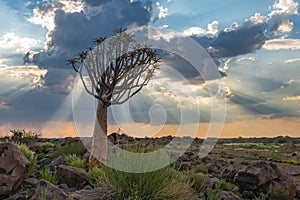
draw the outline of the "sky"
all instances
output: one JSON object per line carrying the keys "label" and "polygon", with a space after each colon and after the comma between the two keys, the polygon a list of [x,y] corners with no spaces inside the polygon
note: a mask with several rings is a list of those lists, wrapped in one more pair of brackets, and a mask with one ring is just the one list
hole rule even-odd
{"label": "sky", "polygon": [[[177,38],[192,40],[205,51],[187,52],[196,58],[204,55],[210,58],[210,70],[217,71],[219,75],[203,80],[203,74],[198,74],[192,64],[178,55],[162,54],[162,63],[159,70],[147,86],[128,103],[120,106],[112,106],[109,110],[109,131],[120,129],[129,135],[153,137],[174,134],[208,137],[209,127],[217,123],[222,129],[211,134],[220,137],[272,137],[280,135],[300,137],[300,31],[299,0],[254,0],[250,1],[240,0],[156,0],[54,0],[32,1],[19,0],[15,1],[0,0],[0,92],[0,136],[8,134],[10,129],[27,129],[40,133],[45,137],[87,136],[92,132],[94,120],[86,110],[96,107],[92,105],[74,106],[74,88],[79,84],[74,71],[65,61],[90,46],[93,38],[100,36],[111,36],[116,28],[125,27],[134,32],[150,27],[157,30],[160,43],[173,41]],[[225,119],[212,120],[212,105],[226,106]],[[220,82],[225,92],[223,99],[211,94],[210,86]],[[127,116],[124,108],[128,108],[130,115],[130,121]]]}

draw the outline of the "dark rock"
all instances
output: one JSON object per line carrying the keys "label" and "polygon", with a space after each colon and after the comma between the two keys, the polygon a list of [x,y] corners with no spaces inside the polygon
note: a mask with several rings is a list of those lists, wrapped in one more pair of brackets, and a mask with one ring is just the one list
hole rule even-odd
{"label": "dark rock", "polygon": [[43,166],[47,166],[51,161],[51,159],[47,157],[43,158],[42,159],[38,161],[38,165]]}
{"label": "dark rock", "polygon": [[4,199],[7,200],[22,200],[27,199],[25,198],[29,195],[24,191],[21,192],[13,195],[8,198]]}
{"label": "dark rock", "polygon": [[276,164],[272,163],[270,163],[270,165],[272,168],[273,169],[274,169],[277,175],[279,180],[286,180],[287,178],[287,174],[283,171],[280,169],[279,168]]}
{"label": "dark rock", "polygon": [[210,163],[206,164],[206,167],[209,173],[219,173],[219,170],[215,164],[216,163]]}
{"label": "dark rock", "polygon": [[218,195],[221,200],[240,200],[240,197],[231,192],[225,191],[220,191],[218,194]]}
{"label": "dark rock", "polygon": [[300,187],[297,187],[296,190],[296,198],[299,199],[300,199]]}
{"label": "dark rock", "polygon": [[24,180],[24,183],[31,184],[29,185],[36,186],[39,182],[39,180],[35,178],[28,178]]}
{"label": "dark rock", "polygon": [[65,165],[67,163],[68,157],[67,155],[63,154],[59,156],[52,161],[48,164],[47,168],[51,170],[49,171],[55,171],[57,166],[60,165]]}
{"label": "dark rock", "polygon": [[284,180],[286,177],[285,173],[280,170],[279,169],[276,164],[270,164],[263,162],[259,162],[250,166],[245,169],[239,171],[234,178],[234,183],[238,186],[241,191],[249,191],[258,189],[259,187],[263,185],[268,184],[273,180],[279,179],[280,180]]}
{"label": "dark rock", "polygon": [[[289,181],[286,183],[287,178],[286,174],[281,170],[280,170],[276,164],[263,162],[258,162],[240,171],[235,175],[234,179],[234,183],[238,186],[240,191],[243,195],[245,197],[249,198],[253,198],[261,193],[268,193],[270,189],[270,183],[279,188],[282,187],[282,188],[291,186]],[[290,194],[294,193],[294,189],[291,189]]]}
{"label": "dark rock", "polygon": [[42,199],[64,200],[68,199],[68,193],[57,187],[45,180],[41,180],[39,183],[37,188],[34,194],[31,198],[31,200],[38,200]]}
{"label": "dark rock", "polygon": [[63,165],[58,165],[56,169],[58,178],[60,183],[64,183],[68,185],[70,187],[82,187],[86,183],[87,177],[87,172],[83,169],[69,166]]}
{"label": "dark rock", "polygon": [[221,175],[222,179],[226,180],[225,181],[233,183],[233,180],[235,176],[238,172],[237,168],[232,166],[228,167],[227,167],[221,170]]}
{"label": "dark rock", "polygon": [[28,147],[29,149],[35,152],[40,152],[41,146],[43,143],[39,142],[33,142],[29,144]]}
{"label": "dark rock", "polygon": [[65,191],[69,191],[68,185],[66,184],[62,184],[58,185],[59,188],[64,190]]}
{"label": "dark rock", "polygon": [[292,157],[296,157],[298,154],[295,152],[291,154]]}
{"label": "dark rock", "polygon": [[30,163],[26,158],[23,153],[19,150],[17,146],[11,143],[1,143],[0,146],[0,165],[2,173],[0,173],[0,199],[9,195],[13,194],[19,187],[23,180],[25,175],[26,175]]}
{"label": "dark rock", "polygon": [[204,188],[206,189],[210,188],[212,189],[216,189],[218,188],[220,184],[220,180],[217,178],[209,174],[205,174],[204,177]]}

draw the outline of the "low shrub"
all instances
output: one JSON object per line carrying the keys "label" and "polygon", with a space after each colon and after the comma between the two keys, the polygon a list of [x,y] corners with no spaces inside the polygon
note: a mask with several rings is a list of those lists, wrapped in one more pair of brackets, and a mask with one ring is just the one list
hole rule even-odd
{"label": "low shrub", "polygon": [[54,156],[56,157],[60,155],[64,154],[68,155],[75,154],[79,156],[81,156],[86,152],[86,148],[85,148],[82,146],[78,145],[74,143],[71,143],[67,144],[61,147],[58,147],[56,150],[56,152]]}
{"label": "low shrub", "polygon": [[71,154],[73,155],[68,155],[68,157],[67,164],[71,166],[79,168],[86,169],[87,165],[86,161],[82,159],[78,156],[75,154]]}
{"label": "low shrub", "polygon": [[48,169],[42,169],[40,174],[40,178],[46,180],[54,185],[58,185],[58,179],[55,173],[53,173]]}
{"label": "low shrub", "polygon": [[46,150],[44,149],[51,148],[56,147],[54,146],[56,145],[50,142],[45,142],[41,144],[39,150],[43,152],[44,151]]}
{"label": "low shrub", "polygon": [[[119,199],[144,200],[171,200],[175,199],[180,200],[190,200],[195,198],[195,193],[190,184],[186,182],[185,176],[180,172],[174,169],[169,166],[169,156],[163,150],[155,152],[151,152],[148,148],[147,151],[151,153],[149,157],[145,156],[143,149],[132,149],[135,153],[129,155],[125,154],[122,154],[122,151],[108,159],[109,167],[104,166],[100,169],[92,169],[89,173],[90,179],[96,181],[98,185],[104,181],[111,185]],[[101,178],[96,178],[98,173]],[[167,166],[163,168],[159,168],[159,166]],[[143,153],[136,154],[141,151]],[[157,168],[159,170],[152,171]]]}
{"label": "low shrub", "polygon": [[16,144],[16,145],[19,149],[30,162],[30,165],[28,170],[28,174],[32,174],[37,163],[37,156],[34,151],[32,151],[24,144]]}
{"label": "low shrub", "polygon": [[177,170],[167,167],[162,169],[150,172],[144,173],[129,173],[116,170],[109,168],[107,171],[107,176],[109,181],[118,194],[119,198],[124,199],[130,199],[153,200],[151,199],[171,200],[175,199],[180,200],[189,200],[195,197],[194,191],[192,189],[190,184],[186,183],[182,175]]}

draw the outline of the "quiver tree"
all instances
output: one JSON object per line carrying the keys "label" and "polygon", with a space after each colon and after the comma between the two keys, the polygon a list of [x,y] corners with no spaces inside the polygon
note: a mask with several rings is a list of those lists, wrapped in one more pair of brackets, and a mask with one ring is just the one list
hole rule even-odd
{"label": "quiver tree", "polygon": [[79,75],[84,87],[87,92],[98,100],[98,104],[95,124],[92,142],[91,155],[89,161],[89,168],[93,167],[99,161],[106,162],[107,154],[107,110],[109,106],[116,104],[121,104],[125,102],[140,91],[149,81],[158,65],[159,59],[155,50],[152,49],[145,44],[135,43],[133,36],[124,29],[119,29],[114,32],[113,36],[107,39],[102,37],[94,39],[95,46],[91,47],[86,51],[79,54],[77,58],[69,59],[68,62]]}

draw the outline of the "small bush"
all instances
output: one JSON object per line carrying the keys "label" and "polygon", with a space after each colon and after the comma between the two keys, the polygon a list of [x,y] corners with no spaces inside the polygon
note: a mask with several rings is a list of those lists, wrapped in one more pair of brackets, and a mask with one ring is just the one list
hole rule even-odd
{"label": "small bush", "polygon": [[219,190],[214,190],[209,188],[206,193],[202,193],[201,196],[202,199],[205,200],[221,200],[219,196],[218,197]]}
{"label": "small bush", "polygon": [[118,195],[122,199],[133,199],[150,200],[154,199],[169,200],[177,199],[178,200],[189,200],[195,198],[194,193],[190,185],[191,184],[186,183],[183,177],[179,172],[174,169],[168,167],[156,171],[144,173],[129,173],[116,170],[109,168],[107,172],[109,182],[112,184]]}
{"label": "small bush", "polygon": [[109,184],[109,183],[106,172],[104,169],[105,168],[97,167],[93,167],[88,173],[88,180],[93,184],[99,187],[104,188],[108,186]]}
{"label": "small bush", "polygon": [[291,160],[287,160],[283,161],[289,164],[296,165],[300,165],[300,161],[298,161],[293,159],[289,159]]}
{"label": "small bush", "polygon": [[271,194],[270,197],[271,195],[272,200],[293,200],[294,198],[290,196],[288,192],[283,190],[274,189]]}
{"label": "small bush", "polygon": [[221,180],[220,184],[220,188],[225,191],[228,191],[237,192],[239,189],[236,185],[229,183],[223,180]]}
{"label": "small bush", "polygon": [[194,170],[197,174],[198,173],[200,172],[204,174],[208,174],[208,170],[207,167],[203,166],[199,166],[201,165],[197,166],[194,168]]}
{"label": "small bush", "polygon": [[10,131],[12,134],[10,138],[10,139],[14,141],[19,142],[22,140],[27,139],[37,139],[42,135],[32,132],[33,131],[28,131],[24,129],[22,130],[16,129],[18,130],[10,130]]}
{"label": "small bush", "polygon": [[[97,180],[94,175],[99,173],[100,177],[98,183],[104,179],[111,185],[119,199],[144,200],[171,200],[175,199],[180,200],[189,200],[194,199],[195,193],[190,184],[186,182],[186,180],[182,173],[168,166],[164,168],[155,171],[149,170],[154,168],[157,166],[166,166],[163,164],[169,164],[169,157],[166,152],[162,151],[152,153],[150,157],[143,157],[144,153],[137,154],[136,160],[131,156],[127,156],[126,154],[122,155],[122,152],[116,156],[110,157],[109,162],[110,166],[115,168],[111,168],[103,166],[102,169],[105,173],[98,169],[92,169],[89,176],[93,180]],[[144,152],[144,149],[130,149],[136,152]],[[117,170],[121,165],[125,171]],[[129,173],[132,171],[141,173]],[[147,149],[148,151],[152,149]]]}
{"label": "small bush", "polygon": [[260,193],[259,196],[254,198],[253,200],[267,200],[269,196],[268,194]]}
{"label": "small bush", "polygon": [[39,150],[43,152],[44,151],[46,150],[44,149],[51,148],[52,148],[56,145],[50,142],[45,142],[41,144]]}
{"label": "small bush", "polygon": [[40,176],[42,177],[40,178],[46,180],[54,185],[58,185],[58,180],[57,176],[48,169],[42,169],[41,172]]}
{"label": "small bush", "polygon": [[55,155],[56,157],[62,154],[71,155],[71,154],[75,154],[79,156],[82,156],[86,151],[87,150],[83,147],[73,143],[68,143],[70,144],[67,144],[61,147],[57,148],[56,154]]}
{"label": "small bush", "polygon": [[241,163],[241,165],[249,165],[251,163],[247,160],[242,160]]}
{"label": "small bush", "polygon": [[71,166],[79,168],[86,169],[87,165],[86,161],[82,159],[78,156],[75,154],[71,154],[73,155],[69,155],[68,158],[67,164]]}

